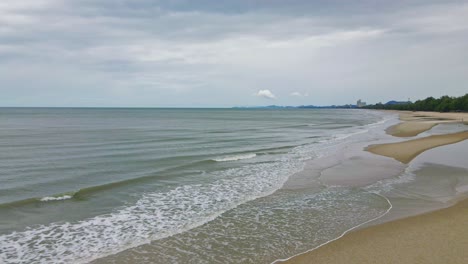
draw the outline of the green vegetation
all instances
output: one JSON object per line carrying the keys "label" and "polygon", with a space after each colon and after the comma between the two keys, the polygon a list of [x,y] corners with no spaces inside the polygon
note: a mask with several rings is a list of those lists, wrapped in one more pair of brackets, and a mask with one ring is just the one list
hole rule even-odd
{"label": "green vegetation", "polygon": [[468,112],[468,93],[463,96],[459,97],[455,97],[443,96],[438,99],[432,98],[434,97],[429,97],[423,100],[419,100],[413,103],[409,102],[408,103],[390,104],[384,104],[380,103],[373,105],[369,105],[364,108],[373,109],[400,110],[419,111],[425,111],[448,112],[452,112],[459,111]]}

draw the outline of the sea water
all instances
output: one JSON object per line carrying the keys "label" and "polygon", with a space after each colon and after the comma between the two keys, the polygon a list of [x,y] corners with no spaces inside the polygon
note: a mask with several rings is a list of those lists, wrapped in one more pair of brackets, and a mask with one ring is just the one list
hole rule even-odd
{"label": "sea water", "polygon": [[338,237],[348,230],[385,214],[391,206],[388,200],[377,191],[364,187],[336,186],[318,183],[302,188],[282,188],[291,176],[302,171],[307,162],[339,153],[351,143],[367,143],[369,130],[385,126],[395,115],[365,110],[301,109],[185,109],[1,108],[0,113],[0,263],[84,263],[92,261],[99,263],[267,263],[299,253]]}

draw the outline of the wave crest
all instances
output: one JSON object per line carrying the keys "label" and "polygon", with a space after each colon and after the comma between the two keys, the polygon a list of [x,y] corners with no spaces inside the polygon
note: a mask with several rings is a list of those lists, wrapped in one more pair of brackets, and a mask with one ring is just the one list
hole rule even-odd
{"label": "wave crest", "polygon": [[52,196],[44,197],[40,199],[41,202],[56,201],[65,200],[73,198],[73,195],[64,195],[62,196],[55,196],[57,197]]}
{"label": "wave crest", "polygon": [[221,158],[217,158],[213,159],[214,161],[219,162],[234,161],[246,159],[250,159],[255,157],[258,156],[254,153],[248,153],[250,154],[245,154],[230,156],[225,157]]}

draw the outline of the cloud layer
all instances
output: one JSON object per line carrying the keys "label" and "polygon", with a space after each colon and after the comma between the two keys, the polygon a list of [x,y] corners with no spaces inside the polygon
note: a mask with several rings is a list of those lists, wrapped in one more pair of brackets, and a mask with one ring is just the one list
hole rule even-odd
{"label": "cloud layer", "polygon": [[341,104],[353,102],[359,98],[369,102],[438,96],[443,94],[458,95],[466,92],[468,65],[468,4],[455,1],[432,2],[428,1],[384,1],[377,3],[366,1],[349,2],[331,1],[216,1],[116,1],[9,0],[0,2],[0,106],[226,106],[263,104],[261,98],[249,96],[261,86],[274,90],[279,104]]}

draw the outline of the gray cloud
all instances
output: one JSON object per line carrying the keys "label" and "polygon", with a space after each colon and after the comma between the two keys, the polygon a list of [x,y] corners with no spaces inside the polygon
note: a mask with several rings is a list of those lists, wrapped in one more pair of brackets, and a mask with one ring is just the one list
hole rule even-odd
{"label": "gray cloud", "polygon": [[[105,106],[214,106],[255,105],[263,103],[258,97],[251,97],[252,90],[268,87],[276,92],[279,104],[337,104],[353,102],[359,98],[372,102],[394,99],[418,98],[445,94],[458,95],[467,91],[462,85],[467,82],[468,4],[463,2],[395,1],[360,1],[352,3],[340,1],[122,1],[99,0],[95,1],[23,0],[0,2],[0,93],[0,105]],[[306,91],[314,96],[289,96],[298,91]]]}
{"label": "gray cloud", "polygon": [[309,95],[307,92],[303,93],[297,92],[293,92],[289,95],[293,96],[302,97],[308,97]]}

